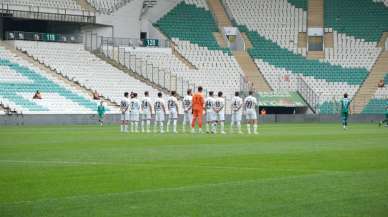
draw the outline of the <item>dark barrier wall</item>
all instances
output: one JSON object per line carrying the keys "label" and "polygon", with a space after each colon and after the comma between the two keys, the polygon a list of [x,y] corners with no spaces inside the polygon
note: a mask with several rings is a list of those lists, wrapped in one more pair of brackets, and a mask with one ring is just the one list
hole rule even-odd
{"label": "dark barrier wall", "polygon": [[[48,115],[0,115],[0,126],[15,125],[67,125],[90,124],[97,124],[98,119],[96,115],[87,115],[83,114],[77,115]],[[260,123],[339,123],[341,118],[337,115],[296,115],[268,115],[264,117],[260,117],[259,120]],[[385,117],[382,115],[353,115],[349,119],[350,123],[376,123]],[[105,122],[108,124],[119,124],[120,120],[120,115],[107,115]],[[230,119],[230,116],[229,115],[225,116],[228,123]],[[180,116],[180,123],[182,120],[182,116]]]}

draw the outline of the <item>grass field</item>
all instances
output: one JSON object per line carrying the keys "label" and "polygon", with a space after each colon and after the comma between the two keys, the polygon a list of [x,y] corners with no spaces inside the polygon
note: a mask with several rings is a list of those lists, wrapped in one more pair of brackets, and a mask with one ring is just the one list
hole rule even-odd
{"label": "grass field", "polygon": [[88,217],[117,216],[152,217],[203,217],[260,216],[315,217],[326,216],[373,217],[388,217],[388,129],[369,124],[351,125],[349,130],[345,131],[337,124],[268,124],[260,127],[260,135],[194,135],[188,134],[168,135],[141,135],[119,134],[117,125],[101,128],[94,126],[0,127],[0,217],[57,217],[66,216]]}

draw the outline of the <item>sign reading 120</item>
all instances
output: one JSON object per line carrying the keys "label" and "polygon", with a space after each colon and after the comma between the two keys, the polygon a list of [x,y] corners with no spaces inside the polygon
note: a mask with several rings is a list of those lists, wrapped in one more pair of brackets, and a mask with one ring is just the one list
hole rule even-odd
{"label": "sign reading 120", "polygon": [[157,39],[145,39],[143,43],[145,45],[143,46],[150,47],[158,47],[159,45],[159,40]]}

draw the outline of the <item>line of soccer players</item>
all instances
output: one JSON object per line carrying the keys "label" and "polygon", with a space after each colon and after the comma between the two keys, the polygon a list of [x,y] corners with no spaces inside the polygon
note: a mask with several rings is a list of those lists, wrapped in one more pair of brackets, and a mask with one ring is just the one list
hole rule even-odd
{"label": "line of soccer players", "polygon": [[[167,116],[166,132],[177,133],[177,124],[179,111],[178,100],[175,91],[172,91],[166,102],[165,101],[161,92],[159,92],[154,100],[151,99],[148,92],[144,92],[144,97],[140,100],[137,93],[124,93],[124,97],[121,101],[120,105],[121,115],[121,132],[131,132],[135,133],[140,131],[150,133],[151,131],[151,120],[154,119],[154,132],[164,133],[164,127],[165,117]],[[182,107],[184,115],[182,132],[186,132],[187,126],[191,126],[191,132],[196,133],[195,124],[198,120],[198,132],[202,133],[202,117],[205,113],[206,127],[206,133],[217,133],[218,125],[220,134],[225,134],[224,126],[225,122],[225,101],[222,91],[218,92],[216,97],[213,91],[210,91],[206,99],[202,92],[202,87],[198,87],[198,92],[193,94],[191,89],[187,90],[187,95],[183,98]],[[243,113],[247,121],[247,130],[248,134],[257,134],[257,116],[256,111],[257,101],[252,92],[243,100],[239,95],[239,92],[236,92],[232,100],[231,109],[232,113],[231,120],[231,133],[235,132],[242,133],[241,124]],[[130,128],[128,131],[128,123]]]}

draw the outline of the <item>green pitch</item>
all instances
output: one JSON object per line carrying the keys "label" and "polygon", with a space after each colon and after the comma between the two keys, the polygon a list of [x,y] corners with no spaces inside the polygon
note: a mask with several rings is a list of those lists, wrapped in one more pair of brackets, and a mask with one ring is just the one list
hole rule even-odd
{"label": "green pitch", "polygon": [[29,217],[101,217],[106,216],[163,217],[239,217],[243,216],[256,217],[261,216],[314,217],[327,216],[370,217],[388,217],[388,129],[369,124],[350,125],[350,130],[344,131],[339,124],[272,124],[259,127],[259,136],[237,135],[193,135],[189,134],[167,135],[126,135],[119,133],[119,126],[109,126],[102,128],[95,126],[17,127],[0,127],[0,217]]}

